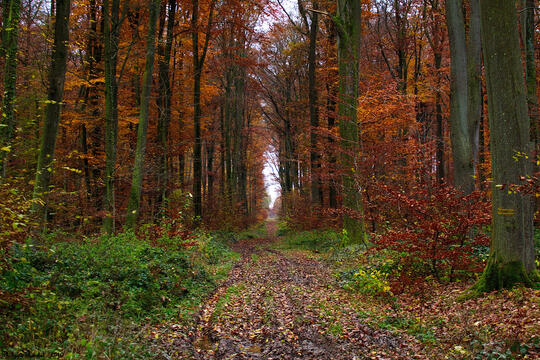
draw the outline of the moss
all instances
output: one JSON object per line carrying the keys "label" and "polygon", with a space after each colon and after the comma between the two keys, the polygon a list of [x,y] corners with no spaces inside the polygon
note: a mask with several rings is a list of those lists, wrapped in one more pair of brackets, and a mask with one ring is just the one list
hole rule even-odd
{"label": "moss", "polygon": [[533,281],[536,276],[534,273],[530,274],[527,273],[521,261],[515,261],[504,263],[498,258],[489,261],[482,275],[475,285],[469,290],[479,295],[479,293],[502,289],[508,289],[520,284],[530,287],[533,287]]}

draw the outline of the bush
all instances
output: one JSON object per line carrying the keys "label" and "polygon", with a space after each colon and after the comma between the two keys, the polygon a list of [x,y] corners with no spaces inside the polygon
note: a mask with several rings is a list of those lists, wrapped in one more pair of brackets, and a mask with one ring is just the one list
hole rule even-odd
{"label": "bush", "polygon": [[144,339],[136,339],[143,322],[156,321],[178,316],[179,312],[191,307],[196,299],[214,288],[215,278],[210,264],[229,261],[233,253],[223,244],[204,234],[200,235],[196,246],[173,249],[153,246],[137,239],[130,232],[113,237],[105,237],[95,240],[87,240],[81,243],[69,242],[58,243],[48,247],[30,243],[14,245],[0,272],[0,320],[3,325],[0,330],[0,354],[9,357],[68,357],[69,353],[84,355],[88,358],[94,358],[96,354],[106,354],[111,358],[145,358]]}
{"label": "bush", "polygon": [[385,191],[388,195],[388,202],[394,204],[396,209],[400,209],[401,221],[394,225],[396,230],[390,230],[375,239],[378,250],[384,249],[393,251],[395,260],[399,263],[400,272],[395,284],[401,286],[408,283],[412,278],[424,278],[432,276],[440,281],[446,280],[451,281],[459,277],[468,277],[484,268],[485,252],[490,239],[483,228],[490,224],[490,207],[479,192],[466,196],[461,195],[458,191],[450,187],[439,186],[428,190],[420,190],[414,197],[408,196],[401,192],[385,187]]}
{"label": "bush", "polygon": [[342,287],[349,290],[357,291],[364,294],[373,296],[378,295],[391,295],[391,289],[388,280],[388,274],[378,269],[369,267],[363,267],[365,268],[356,269],[340,272],[337,276]]}

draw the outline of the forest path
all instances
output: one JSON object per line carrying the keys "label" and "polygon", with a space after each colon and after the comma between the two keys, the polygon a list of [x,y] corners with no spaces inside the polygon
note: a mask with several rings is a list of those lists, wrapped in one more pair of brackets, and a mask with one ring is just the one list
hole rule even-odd
{"label": "forest path", "polygon": [[195,325],[189,330],[182,327],[171,327],[160,332],[165,335],[160,342],[166,347],[162,349],[163,359],[362,359],[415,358],[413,348],[406,341],[387,331],[371,328],[362,321],[362,317],[350,301],[350,296],[338,286],[327,265],[309,256],[307,252],[275,249],[275,223],[268,222],[269,237],[262,239],[250,239],[235,244],[234,249],[242,254],[242,258],[231,272],[230,276],[204,305],[198,315]]}

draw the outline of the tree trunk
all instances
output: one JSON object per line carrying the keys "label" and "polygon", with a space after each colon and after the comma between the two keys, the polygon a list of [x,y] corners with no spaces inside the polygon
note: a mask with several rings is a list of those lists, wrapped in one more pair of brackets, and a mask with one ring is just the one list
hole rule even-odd
{"label": "tree trunk", "polygon": [[109,234],[113,233],[115,229],[115,205],[114,184],[117,147],[118,125],[118,86],[117,82],[116,69],[118,57],[118,52],[120,28],[119,15],[119,0],[104,0],[103,7],[104,29],[105,67],[105,176],[105,216],[103,220],[104,230]]}
{"label": "tree trunk", "polygon": [[478,291],[489,291],[495,289],[512,287],[516,283],[530,284],[535,271],[535,260],[533,240],[533,217],[532,198],[514,191],[511,186],[521,183],[520,177],[531,176],[531,162],[528,156],[532,148],[530,140],[530,123],[528,113],[525,83],[522,66],[515,2],[506,0],[480,0],[481,18],[488,99],[488,107],[490,127],[493,184],[492,189],[493,212],[491,245],[489,259],[484,272],[474,288]]}
{"label": "tree trunk", "polygon": [[[318,13],[314,10],[311,14],[311,21],[309,35],[308,75],[310,123],[311,127],[310,135],[310,142],[311,188],[311,196],[312,204],[321,206],[322,198],[320,183],[320,170],[319,155],[317,147],[317,132],[319,124],[319,115],[317,101],[318,96],[317,92],[316,73],[316,53],[318,26]],[[316,0],[313,3],[313,9],[318,11],[318,4]]]}
{"label": "tree trunk", "polygon": [[33,202],[31,210],[36,215],[45,223],[46,205],[50,182],[53,169],[53,164],[63,96],[68,53],[69,31],[68,27],[71,3],[70,0],[57,0],[55,6],[54,39],[48,78],[49,82],[48,89],[47,102],[39,152],[33,195]]}
{"label": "tree trunk", "polygon": [[163,42],[162,35],[164,24],[160,26],[160,44],[158,49],[160,61],[158,66],[159,78],[159,93],[157,101],[159,114],[158,119],[158,142],[161,151],[160,155],[159,166],[158,183],[160,188],[159,191],[158,205],[162,207],[163,201],[167,198],[168,178],[168,143],[169,127],[171,116],[171,102],[172,94],[171,83],[169,79],[169,70],[173,37],[176,6],[176,0],[168,0],[167,23],[166,38]]}
{"label": "tree trunk", "polygon": [[341,164],[343,175],[343,202],[346,212],[353,212],[354,216],[344,214],[344,227],[347,232],[351,242],[358,243],[367,241],[363,216],[362,191],[361,186],[357,183],[359,150],[359,129],[357,115],[357,100],[359,93],[358,85],[359,79],[359,56],[361,41],[361,3],[356,0],[338,0],[337,16],[338,30],[339,106],[338,104],[339,128],[342,149]]}
{"label": "tree trunk", "polygon": [[465,193],[468,194],[474,191],[474,162],[472,146],[469,133],[468,104],[469,98],[468,71],[468,58],[466,42],[465,25],[462,0],[446,0],[446,15],[449,37],[451,61],[450,107],[450,121],[451,139],[454,173],[454,183],[456,187]]}
{"label": "tree trunk", "polygon": [[479,140],[479,132],[483,109],[482,88],[482,57],[480,9],[479,0],[469,0],[470,6],[469,27],[467,48],[468,102],[467,107],[468,115],[467,115],[469,142],[471,146],[472,165],[473,169],[472,181],[472,189],[474,192],[476,175],[476,166],[478,162]]}
{"label": "tree trunk", "polygon": [[213,9],[215,1],[212,2],[210,9],[207,27],[205,42],[203,48],[202,54],[199,55],[199,35],[198,31],[199,13],[199,0],[193,0],[193,10],[191,22],[192,28],[193,64],[194,79],[193,92],[193,113],[194,135],[193,160],[193,202],[195,218],[199,221],[202,217],[202,169],[201,156],[202,150],[201,127],[201,83],[202,71],[209,43],[210,35],[210,28],[212,23]]}
{"label": "tree trunk", "polygon": [[15,113],[14,108],[16,83],[17,77],[17,59],[19,22],[21,6],[21,0],[8,0],[4,9],[3,18],[3,27],[2,52],[5,57],[4,84],[4,94],[3,94],[0,124],[0,180],[6,176],[6,163],[9,152],[15,124]]}
{"label": "tree trunk", "polygon": [[540,132],[539,112],[537,90],[537,82],[535,56],[535,11],[536,7],[535,0],[522,0],[521,26],[522,30],[522,37],[525,48],[526,81],[527,87],[527,96],[529,108],[529,113],[531,124],[531,138],[538,154],[539,148],[538,148]]}
{"label": "tree trunk", "polygon": [[130,195],[128,204],[126,224],[126,228],[134,230],[139,211],[140,202],[144,169],[144,160],[146,149],[147,133],[149,113],[149,103],[151,90],[154,59],[156,32],[156,28],[160,2],[159,0],[152,0],[150,7],[149,22],[146,47],[145,69],[143,79],[140,110],[138,127],[137,142]]}

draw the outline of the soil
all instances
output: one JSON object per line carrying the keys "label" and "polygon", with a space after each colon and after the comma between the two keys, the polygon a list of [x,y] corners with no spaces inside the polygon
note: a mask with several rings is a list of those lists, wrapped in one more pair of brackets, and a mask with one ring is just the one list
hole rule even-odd
{"label": "soil", "polygon": [[[338,285],[328,266],[304,252],[277,249],[271,246],[276,242],[275,236],[271,235],[264,239],[248,239],[235,244],[234,250],[241,253],[242,257],[231,272],[229,277],[203,305],[193,324],[188,327],[174,324],[165,325],[159,329],[159,359],[338,359],[409,359],[417,357],[418,345],[413,338],[370,327],[363,322],[361,313],[355,310],[345,293]],[[275,223],[268,223],[268,234],[275,234]]]}

